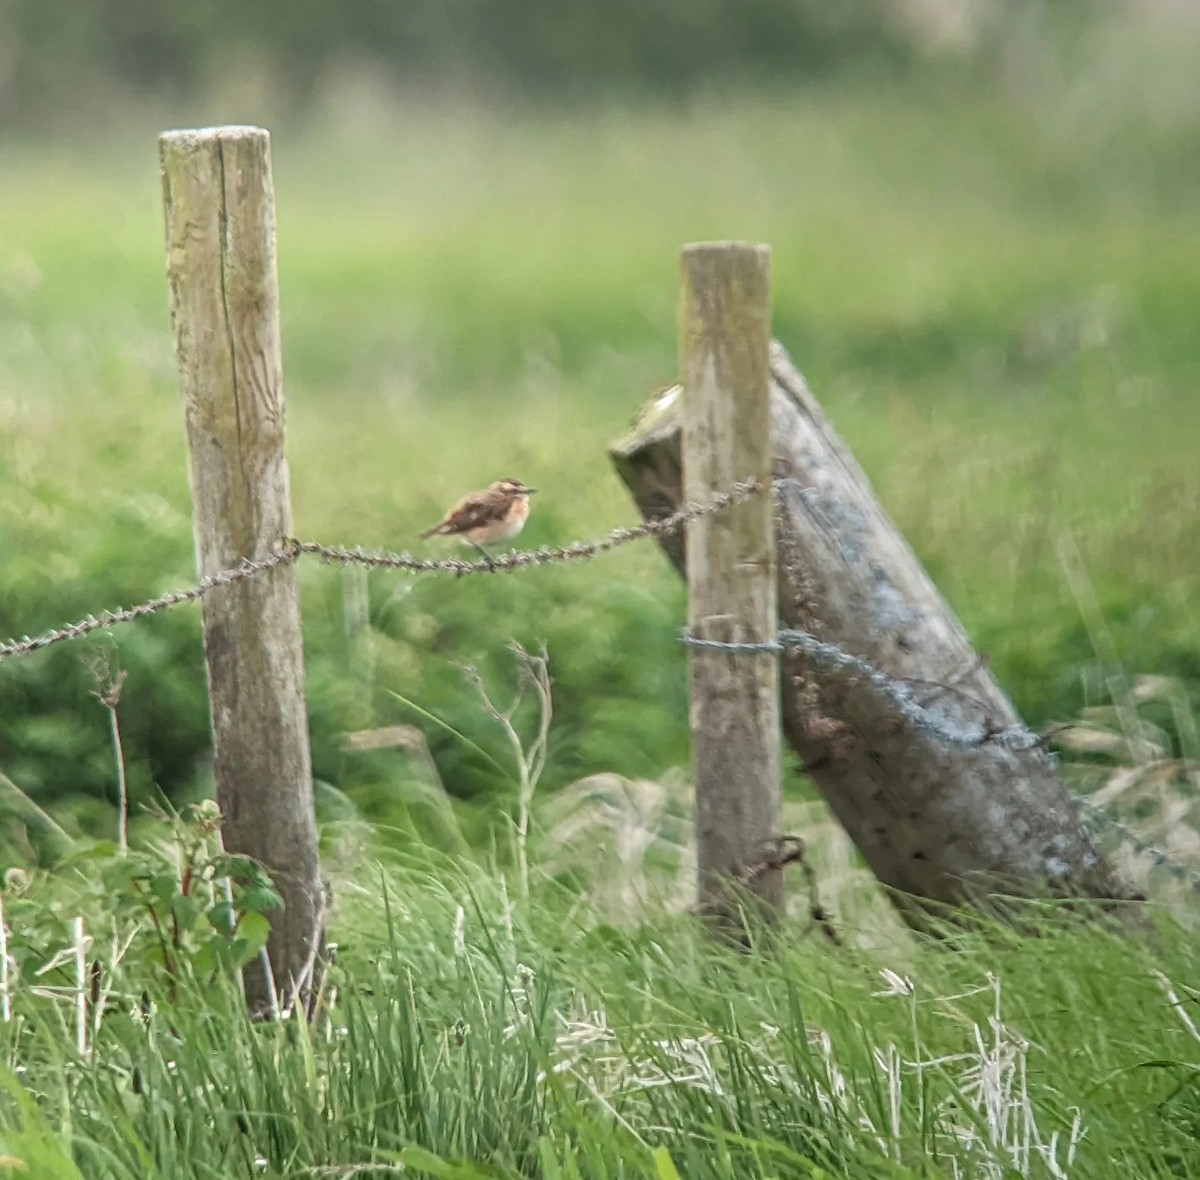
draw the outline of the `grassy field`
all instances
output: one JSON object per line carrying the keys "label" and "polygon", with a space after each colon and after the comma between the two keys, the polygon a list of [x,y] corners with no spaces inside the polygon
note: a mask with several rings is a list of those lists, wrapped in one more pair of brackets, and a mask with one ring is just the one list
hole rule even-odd
{"label": "grassy field", "polygon": [[[593,536],[634,516],[604,453],[648,394],[674,377],[675,264],[681,243],[713,237],[748,237],[772,244],[776,329],[867,469],[885,502],[1033,724],[1063,719],[1105,699],[1112,666],[1200,681],[1194,620],[1199,358],[1192,344],[1200,255],[1191,199],[1200,183],[1187,129],[1072,126],[1063,113],[959,93],[812,94],[653,111],[495,117],[473,110],[371,112],[336,107],[328,126],[275,139],[291,465],[299,535],[432,553],[415,536],[459,492],[509,473],[545,490],[523,541],[536,544]],[[154,138],[146,135],[93,150],[4,145],[0,194],[1,633],[28,633],[187,582],[192,572],[183,436],[167,321]],[[486,726],[457,668],[465,660],[508,676],[507,641],[548,642],[556,673],[557,714],[549,775],[557,785],[598,770],[652,776],[686,760],[681,588],[656,551],[640,546],[588,566],[450,584],[373,575],[368,585],[315,565],[302,570],[317,774],[369,813],[405,789],[395,758],[346,757],[339,742],[345,731],[421,719],[396,693],[484,743]],[[78,823],[105,824],[112,777],[106,721],[78,646],[0,667],[0,761],[3,771],[40,803],[69,798]],[[133,794],[143,800],[158,785],[180,800],[204,791],[206,732],[197,613],[187,609],[92,644],[129,671],[123,709]],[[427,731],[444,778],[457,798],[489,798],[493,774],[471,749],[437,726]],[[1078,546],[1085,578],[1069,583],[1060,561],[1063,544]],[[1082,612],[1079,596],[1095,593],[1099,612]]]}
{"label": "grassy field", "polygon": [[[658,904],[686,874],[686,716],[681,587],[656,550],[640,545],[589,564],[450,582],[301,568],[313,748],[328,864],[338,886],[339,1001],[316,1029],[250,1027],[236,1013],[219,920],[176,897],[178,836],[155,878],[184,924],[171,973],[146,906],[121,889],[122,861],[87,841],[113,833],[114,761],[92,662],[127,671],[120,718],[136,815],[164,793],[181,805],[209,792],[203,662],[195,608],[0,666],[0,862],[57,869],[6,880],[12,1019],[2,1023],[0,1146],[36,1177],[369,1176],[401,1157],[414,1175],[588,1177],[1198,1176],[1194,941],[1169,918],[1152,950],[1045,918],[1047,937],[1022,944],[987,931],[947,956],[900,936],[828,837],[821,883],[851,947],[834,952],[798,923],[777,958],[731,961]],[[1194,122],[1088,105],[1075,94],[1001,96],[935,86],[715,100],[670,108],[500,114],[467,107],[391,109],[345,94],[321,125],[274,138],[290,455],[299,536],[431,553],[415,537],[460,491],[512,474],[543,490],[523,544],[593,537],[635,515],[604,454],[647,396],[674,377],[675,264],[683,242],[736,236],[772,244],[776,331],[1031,724],[1076,717],[1151,673],[1141,706],[1164,755],[1194,759],[1200,652],[1195,621],[1200,269],[1200,147]],[[190,582],[192,557],[182,424],[167,320],[153,121],[98,145],[0,144],[0,639],[39,630]],[[516,680],[508,641],[548,645],[555,690],[549,761],[539,790],[530,897],[510,877],[511,757],[460,668],[475,663],[500,694]],[[82,912],[101,968],[107,1016],[90,1007],[81,1044],[72,919]],[[418,727],[432,754],[348,747],[348,732],[400,724]],[[644,924],[617,922],[643,872],[656,888]],[[613,873],[620,826],[649,847]],[[805,783],[793,776],[789,805],[808,817]],[[138,1019],[142,990],[156,997],[157,1016]]]}

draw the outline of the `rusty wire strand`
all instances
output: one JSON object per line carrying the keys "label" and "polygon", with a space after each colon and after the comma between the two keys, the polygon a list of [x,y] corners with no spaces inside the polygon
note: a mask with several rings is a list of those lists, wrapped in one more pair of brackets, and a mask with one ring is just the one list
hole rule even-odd
{"label": "rusty wire strand", "polygon": [[246,559],[237,567],[205,577],[192,587],[163,594],[132,607],[103,612],[99,615],[90,615],[74,623],[46,632],[39,636],[8,640],[0,644],[0,660],[26,655],[58,643],[83,637],[95,631],[147,617],[170,607],[197,600],[217,587],[231,585],[263,573],[278,566],[295,562],[297,554],[294,550],[284,548],[264,558],[256,560]]}
{"label": "rusty wire strand", "polygon": [[288,538],[281,540],[274,552],[260,559],[244,559],[238,566],[207,576],[193,586],[157,596],[135,606],[102,612],[34,637],[25,636],[0,643],[0,661],[26,655],[118,625],[133,622],[175,606],[201,599],[212,590],[254,578],[283,565],[293,564],[303,556],[316,556],[328,563],[398,571],[412,574],[437,573],[459,576],[510,571],[591,558],[637,540],[673,533],[692,520],[718,513],[761,492],[766,484],[759,480],[743,480],[707,500],[689,502],[668,515],[635,526],[615,529],[604,538],[533,550],[517,551],[475,561],[418,558],[410,555],[335,546]]}
{"label": "rusty wire strand", "polygon": [[734,876],[735,882],[742,887],[751,889],[762,876],[771,871],[780,871],[792,864],[798,864],[805,879],[808,896],[810,921],[830,943],[836,946],[843,945],[829,912],[820,901],[816,873],[807,857],[805,841],[800,837],[792,835],[782,835],[768,841],[762,852],[761,859],[747,866]]}

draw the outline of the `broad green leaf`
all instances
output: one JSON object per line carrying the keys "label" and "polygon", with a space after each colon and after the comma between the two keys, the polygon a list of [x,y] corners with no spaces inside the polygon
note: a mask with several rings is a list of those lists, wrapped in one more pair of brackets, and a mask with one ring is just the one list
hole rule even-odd
{"label": "broad green leaf", "polygon": [[266,945],[271,931],[271,926],[269,921],[263,914],[251,911],[243,914],[238,923],[237,930],[239,938],[245,939],[249,943],[257,950]]}
{"label": "broad green leaf", "polygon": [[655,1148],[653,1155],[656,1173],[658,1180],[682,1180],[669,1153],[665,1147]]}

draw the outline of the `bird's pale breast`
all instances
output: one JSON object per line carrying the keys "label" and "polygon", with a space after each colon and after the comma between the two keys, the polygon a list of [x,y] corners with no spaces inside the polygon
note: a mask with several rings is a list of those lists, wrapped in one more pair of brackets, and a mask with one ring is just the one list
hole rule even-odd
{"label": "bird's pale breast", "polygon": [[463,533],[463,538],[470,543],[477,544],[497,543],[511,539],[520,533],[529,516],[529,505],[527,497],[522,496],[515,499],[504,516]]}

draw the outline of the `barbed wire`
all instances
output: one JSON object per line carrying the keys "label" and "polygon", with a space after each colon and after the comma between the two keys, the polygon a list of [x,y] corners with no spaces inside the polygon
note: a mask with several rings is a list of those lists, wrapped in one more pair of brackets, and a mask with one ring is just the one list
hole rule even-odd
{"label": "barbed wire", "polygon": [[[586,560],[638,540],[660,537],[676,531],[693,520],[720,512],[761,492],[769,484],[761,480],[742,480],[705,501],[693,501],[664,516],[634,526],[614,529],[604,538],[530,550],[519,550],[473,561],[417,558],[411,555],[286,538],[265,558],[245,559],[233,567],[202,578],[192,586],[159,595],[134,606],[105,611],[35,636],[25,636],[0,642],[0,662],[154,615],[172,607],[196,601],[216,589],[254,578],[306,556],[320,557],[324,563],[397,571],[412,574],[435,573],[463,576],[509,572],[575,560]],[[684,632],[680,640],[691,648],[741,654],[782,654],[796,648],[839,672],[861,678],[885,695],[909,723],[955,746],[970,748],[993,743],[1017,752],[1045,746],[1048,739],[1020,725],[997,730],[983,724],[975,732],[939,720],[913,698],[911,687],[845,649],[801,630],[781,629],[772,640],[760,642],[727,642],[701,638]],[[1175,860],[1165,850],[1141,839],[1134,830],[1079,794],[1071,796],[1091,826],[1110,829],[1121,842],[1200,892],[1200,873]],[[803,857],[788,857],[779,864],[763,861],[762,871]],[[825,917],[816,907],[813,920]]]}
{"label": "barbed wire", "polygon": [[658,537],[676,531],[692,520],[718,513],[751,498],[767,486],[764,480],[742,480],[705,501],[693,501],[666,515],[635,526],[615,529],[603,538],[534,550],[516,551],[474,561],[454,559],[426,559],[379,550],[373,551],[283,538],[274,553],[259,559],[244,559],[238,566],[201,578],[195,585],[157,596],[134,606],[105,611],[32,637],[25,636],[0,643],[0,661],[31,654],[57,644],[81,638],[97,631],[143,619],[172,607],[201,599],[212,590],[254,578],[280,566],[295,563],[301,556],[318,556],[328,563],[398,571],[412,574],[439,573],[460,576],[511,571],[575,560],[586,560],[638,540]]}
{"label": "barbed wire", "polygon": [[[785,629],[777,632],[775,639],[761,642],[728,642],[698,638],[685,632],[681,637],[683,643],[692,648],[742,654],[781,654],[791,649],[799,649],[840,671],[860,677],[882,693],[910,723],[955,746],[977,748],[991,741],[1017,751],[1046,745],[1051,735],[1040,736],[1022,725],[996,730],[983,726],[973,733],[933,717],[912,698],[909,685],[888,675],[874,665],[839,646],[799,630]],[[1155,867],[1164,869],[1175,879],[1200,892],[1200,873],[1174,858],[1164,849],[1142,839],[1135,830],[1079,793],[1070,792],[1071,799],[1079,809],[1084,823],[1094,835],[1103,830],[1111,831],[1119,843],[1150,859]],[[750,871],[756,875],[776,865],[768,857]]]}
{"label": "barbed wire", "polygon": [[1113,833],[1120,844],[1127,845],[1135,852],[1150,859],[1155,867],[1163,869],[1176,880],[1188,884],[1193,891],[1200,892],[1200,873],[1171,856],[1166,850],[1142,839],[1134,829],[1092,802],[1085,796],[1073,792],[1072,797],[1084,816],[1084,822],[1094,831],[1107,829]]}
{"label": "barbed wire", "polygon": [[515,551],[472,561],[456,559],[421,559],[409,555],[325,545],[310,541],[287,541],[297,554],[316,555],[328,562],[415,573],[442,572],[461,576],[475,574],[493,574],[576,560],[586,560],[638,540],[654,538],[674,532],[693,520],[717,513],[751,498],[767,487],[767,481],[746,480],[738,482],[707,500],[689,502],[666,516],[646,521],[639,525],[614,529],[605,537],[598,540],[573,542],[564,546],[547,546],[534,550]]}
{"label": "barbed wire", "polygon": [[96,631],[148,617],[170,607],[197,600],[217,587],[231,585],[295,561],[295,553],[285,549],[261,559],[254,560],[246,559],[239,566],[207,576],[191,587],[163,594],[132,607],[103,612],[46,632],[38,636],[13,639],[0,643],[0,662],[9,658],[30,654],[58,643],[81,638]]}
{"label": "barbed wire", "polygon": [[970,748],[990,743],[1016,751],[1036,748],[1045,744],[1045,739],[1020,725],[997,729],[984,725],[973,731],[958,727],[936,718],[912,698],[912,691],[909,685],[890,676],[871,663],[839,646],[801,630],[784,629],[779,631],[774,639],[761,642],[725,642],[697,637],[685,632],[681,638],[683,643],[692,648],[742,654],[782,654],[791,649],[799,649],[832,669],[864,680],[886,697],[898,712],[916,728],[929,732],[949,744]]}
{"label": "barbed wire", "polygon": [[807,856],[806,844],[802,837],[791,835],[783,835],[768,841],[763,849],[759,860],[745,867],[735,878],[738,885],[748,888],[753,886],[766,872],[781,870],[792,864],[798,864],[804,877],[809,896],[809,916],[812,923],[835,947],[844,945],[835,927],[830,912],[821,904],[816,874]]}

